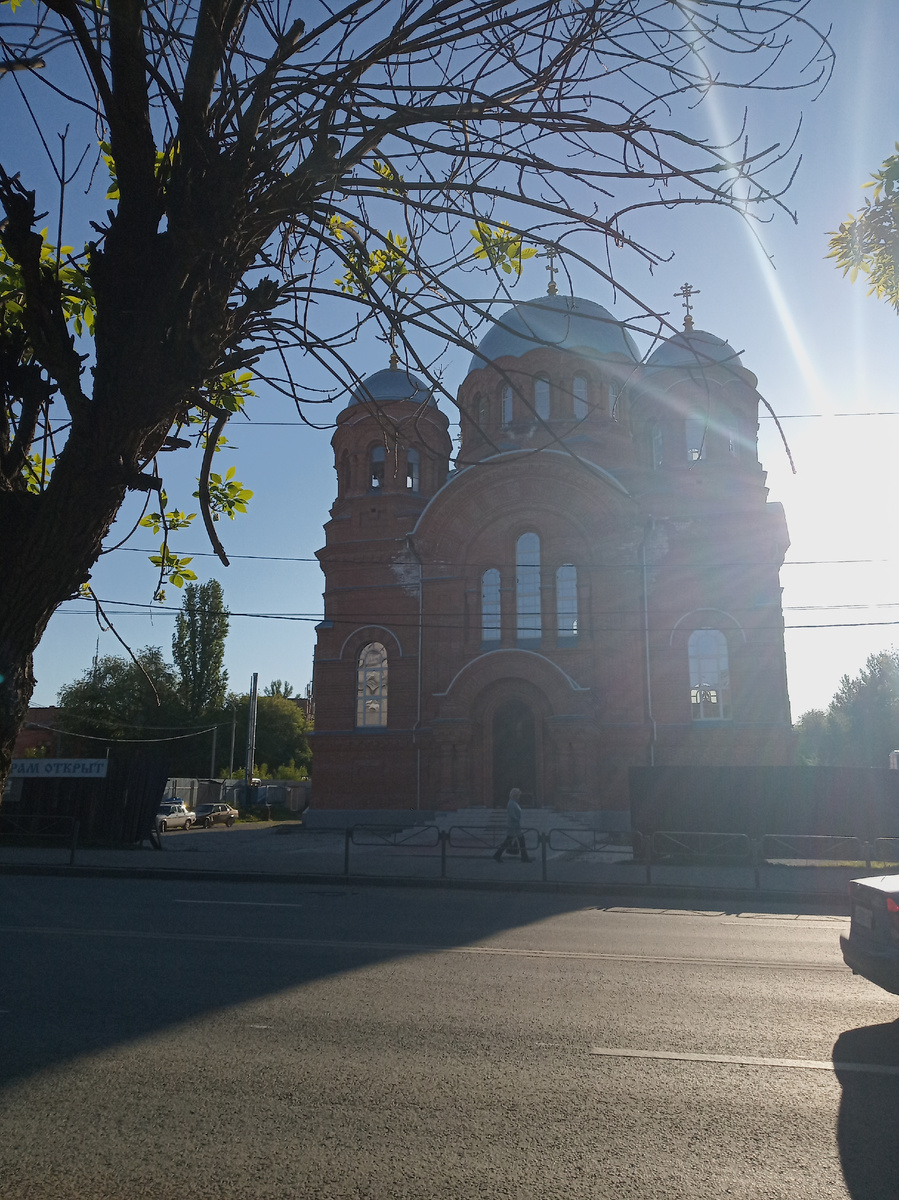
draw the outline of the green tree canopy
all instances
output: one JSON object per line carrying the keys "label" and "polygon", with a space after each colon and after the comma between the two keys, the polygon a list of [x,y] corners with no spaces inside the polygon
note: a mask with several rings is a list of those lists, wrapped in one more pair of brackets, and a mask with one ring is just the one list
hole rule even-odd
{"label": "green tree canopy", "polygon": [[199,585],[186,584],[180,612],[177,614],[172,644],[173,657],[180,674],[181,691],[188,713],[195,718],[206,711],[221,709],[225,699],[228,677],[224,664],[225,641],[229,630],[229,614],[224,605],[223,591],[218,581],[212,580]]}
{"label": "green tree canopy", "polygon": [[796,724],[801,759],[810,765],[889,767],[889,753],[899,747],[899,651],[892,649],[870,655],[861,671],[854,677],[844,676],[826,712],[812,710],[803,715]]}
{"label": "green tree canopy", "polygon": [[837,267],[854,282],[861,272],[870,284],[868,294],[885,300],[899,313],[899,153],[887,158],[865,186],[872,189],[872,194],[866,198],[864,207],[855,215],[850,215],[830,237],[830,257],[835,258]]}
{"label": "green tree canopy", "polygon": [[[112,655],[103,655],[77,680],[63,687],[58,694],[59,726],[70,733],[86,734],[113,742],[138,741],[156,735],[163,737],[180,733],[186,716],[180,693],[180,681],[174,668],[165,662],[161,650],[156,647],[147,647],[136,654],[134,660]],[[71,738],[67,742],[69,749],[76,747],[85,752],[88,740]]]}
{"label": "green tree canopy", "polygon": [[293,685],[286,681],[279,679],[271,681],[264,689],[264,695],[289,699],[294,696],[294,690]]}
{"label": "green tree canopy", "polygon": [[[276,695],[262,695],[257,698],[257,714],[255,760],[258,769],[265,765],[272,775],[292,762],[297,769],[297,778],[311,770],[312,756],[306,735],[307,724],[303,709],[291,699]],[[236,762],[245,762],[249,696],[233,697],[237,710],[237,725]]]}

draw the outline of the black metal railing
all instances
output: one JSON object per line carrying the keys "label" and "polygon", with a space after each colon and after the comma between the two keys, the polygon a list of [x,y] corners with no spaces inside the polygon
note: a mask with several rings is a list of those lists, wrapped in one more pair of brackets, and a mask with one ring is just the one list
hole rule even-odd
{"label": "black metal railing", "polygon": [[59,814],[44,815],[9,812],[8,805],[0,815],[0,839],[7,839],[27,844],[36,841],[40,842],[47,841],[69,848],[69,865],[74,865],[76,857],[80,827],[80,821],[75,816]]}
{"label": "black metal railing", "polygon": [[[526,858],[540,865],[526,870],[517,878],[550,882],[634,883],[728,887],[737,890],[760,890],[763,876],[782,883],[786,866],[856,868],[899,863],[899,837],[880,837],[868,841],[849,835],[766,834],[760,837],[713,831],[609,831],[561,824],[545,829],[522,827]],[[484,879],[481,867],[466,874],[460,864],[488,858],[507,839],[505,822],[447,826],[375,822],[303,828],[293,852],[308,858],[305,873],[337,873],[342,851],[342,876],[370,874],[389,878],[405,862],[416,873],[447,878],[452,867],[454,878]],[[69,863],[74,865],[79,834],[78,821],[70,816],[19,815],[7,811],[0,814],[0,841],[55,842],[69,847]],[[321,872],[321,854],[328,856],[327,871]],[[794,878],[814,879],[812,872]]]}

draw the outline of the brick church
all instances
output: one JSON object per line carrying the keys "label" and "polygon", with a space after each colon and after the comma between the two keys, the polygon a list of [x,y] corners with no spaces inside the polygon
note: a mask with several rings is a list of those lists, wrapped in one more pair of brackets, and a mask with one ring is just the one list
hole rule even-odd
{"label": "brick church", "polygon": [[455,808],[503,804],[514,785],[531,805],[565,810],[626,809],[629,766],[658,764],[776,765],[791,762],[792,736],[786,677],[779,573],[789,541],[782,507],[769,501],[757,450],[757,379],[725,340],[694,328],[688,305],[685,327],[643,359],[625,327],[597,302],[554,294],[516,304],[497,318],[478,347],[458,396],[462,435],[454,464],[448,422],[424,384],[393,362],[364,381],[339,415],[333,439],[338,490],[319,557],[325,577],[324,618],[316,630],[313,804],[328,808]]}

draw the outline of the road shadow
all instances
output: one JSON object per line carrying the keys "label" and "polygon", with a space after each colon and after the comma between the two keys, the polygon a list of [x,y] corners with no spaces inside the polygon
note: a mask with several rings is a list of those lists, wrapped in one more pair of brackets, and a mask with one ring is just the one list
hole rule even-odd
{"label": "road shadow", "polygon": [[226,1038],[234,1008],[319,980],[410,956],[479,942],[502,932],[596,904],[583,898],[475,891],[454,893],[404,888],[124,880],[9,877],[0,880],[0,1087],[75,1059],[178,1027],[205,1038],[218,1031]]}
{"label": "road shadow", "polygon": [[850,1069],[840,1064],[865,1064],[899,1069],[899,1020],[893,1022],[846,1031],[838,1038],[833,1051],[834,1068],[842,1089],[837,1128],[838,1147],[845,1183],[853,1200],[895,1200],[899,1195],[899,1139],[896,1134],[896,1124],[899,1119],[899,1075],[882,1074]]}

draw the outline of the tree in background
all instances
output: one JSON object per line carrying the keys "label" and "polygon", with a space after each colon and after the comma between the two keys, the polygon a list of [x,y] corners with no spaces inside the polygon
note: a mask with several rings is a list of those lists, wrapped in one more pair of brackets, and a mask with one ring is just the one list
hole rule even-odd
{"label": "tree in background", "polygon": [[889,767],[889,753],[899,747],[899,652],[893,649],[870,655],[864,667],[855,678],[844,675],[838,689],[826,712],[812,710],[802,716],[796,725],[801,759],[809,765]]}
{"label": "tree in background", "polygon": [[872,189],[872,195],[866,198],[865,205],[855,216],[851,215],[830,237],[831,257],[835,258],[837,267],[854,282],[861,271],[870,284],[868,294],[885,300],[899,313],[899,153],[888,157],[864,187]]}
{"label": "tree in background", "polygon": [[[533,243],[554,254],[563,278],[568,259],[629,296],[637,312],[652,313],[618,283],[622,253],[652,266],[667,255],[642,241],[643,209],[716,204],[746,213],[781,200],[791,175],[790,150],[777,143],[755,149],[742,129],[733,144],[715,145],[696,131],[695,105],[717,87],[771,90],[820,85],[830,72],[831,50],[805,19],[806,0],[665,0],[523,0],[359,0],[335,9],[320,0],[116,0],[0,0],[0,97],[7,123],[20,95],[28,110],[10,143],[21,158],[0,170],[0,530],[0,787],[33,691],[32,654],[56,608],[84,588],[129,492],[143,494],[164,540],[156,558],[161,578],[179,585],[192,576],[167,539],[192,518],[164,496],[160,454],[196,454],[197,505],[214,549],[228,565],[215,522],[242,510],[247,490],[212,464],[229,418],[250,406],[249,368],[301,405],[330,396],[304,386],[317,370],[340,391],[355,377],[345,355],[367,323],[444,395],[437,360],[448,342],[471,349],[494,297],[506,300]],[[37,198],[27,183],[38,154],[51,156],[58,194]],[[87,194],[66,204],[66,188]]]}
{"label": "tree in background", "polygon": [[[257,698],[257,714],[255,756],[256,773],[262,777],[285,778],[305,778],[311,770],[312,754],[306,735],[308,726],[303,709],[292,699],[277,695],[262,695]],[[246,740],[249,696],[232,697],[237,711],[237,730],[236,761],[243,762],[246,756]]]}
{"label": "tree in background", "polygon": [[294,690],[293,685],[288,682],[278,679],[273,681],[264,688],[264,696],[281,697],[287,699],[293,698],[294,694]]}
{"label": "tree in background", "polygon": [[63,687],[58,694],[58,726],[68,735],[88,735],[82,737],[64,736],[63,746],[70,753],[90,756],[91,739],[96,739],[92,749],[101,758],[107,744],[135,745],[156,735],[161,739],[179,735],[184,727],[185,713],[181,697],[180,680],[174,668],[165,662],[160,648],[148,647],[136,653],[134,660],[108,655],[102,656],[76,681]]}
{"label": "tree in background", "polygon": [[188,583],[185,588],[181,609],[177,615],[172,643],[173,658],[180,673],[181,692],[188,714],[195,718],[210,710],[221,710],[224,704],[228,678],[224,665],[225,642],[229,629],[229,614],[224,605],[222,586],[215,579],[199,585]]}

